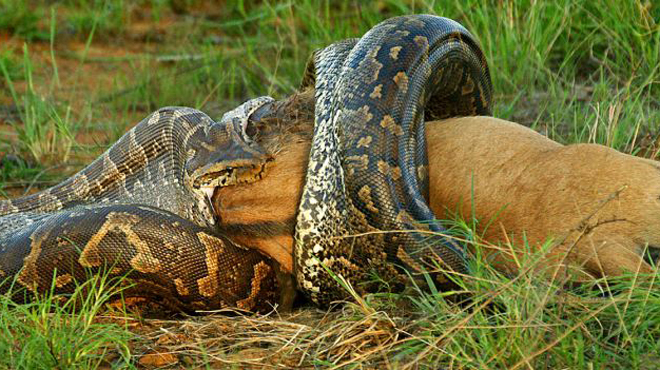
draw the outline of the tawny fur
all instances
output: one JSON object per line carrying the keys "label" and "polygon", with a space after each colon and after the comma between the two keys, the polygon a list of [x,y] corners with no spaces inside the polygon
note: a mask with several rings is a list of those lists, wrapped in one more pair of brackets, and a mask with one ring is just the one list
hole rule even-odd
{"label": "tawny fur", "polygon": [[[544,265],[551,274],[562,260],[574,267],[570,272],[577,280],[599,276],[615,276],[627,271],[648,273],[652,268],[642,258],[645,246],[660,246],[660,167],[657,162],[628,155],[600,145],[582,144],[563,146],[523,126],[499,119],[483,117],[468,117],[427,124],[427,142],[429,146],[431,206],[439,217],[448,217],[451,211],[458,211],[463,218],[471,218],[473,208],[485,241],[494,244],[510,240],[518,259],[524,257],[525,238],[531,250],[535,250],[549,238],[555,240]],[[517,261],[506,251],[488,250],[498,268],[517,270]]]}
{"label": "tawny fur", "polygon": [[[657,162],[624,154],[599,145],[581,144],[563,146],[529,129],[514,123],[489,117],[468,117],[427,123],[426,131],[430,166],[431,207],[439,218],[450,218],[457,213],[465,219],[471,219],[473,208],[478,221],[478,230],[490,247],[481,246],[496,267],[505,271],[516,271],[527,252],[525,239],[530,250],[535,251],[550,238],[554,241],[542,266],[551,274],[570,272],[575,279],[581,280],[602,276],[615,276],[627,271],[652,272],[651,266],[641,257],[645,248],[660,245],[660,167]],[[259,249],[272,256],[287,270],[291,269],[292,226],[302,185],[309,149],[308,134],[263,137],[264,144],[276,148],[275,163],[268,175],[261,181],[247,185],[223,188],[216,193],[216,210],[221,216],[224,225],[256,225],[245,233],[236,228],[231,236],[241,243]],[[284,226],[275,230],[260,226],[274,223]]]}
{"label": "tawny fur", "polygon": [[292,271],[293,228],[299,200],[301,195],[310,146],[308,142],[292,142],[276,154],[276,158],[267,176],[263,179],[247,186],[235,186],[222,188],[216,192],[215,203],[216,212],[225,228],[222,232],[239,244],[260,250],[278,261],[284,270]]}

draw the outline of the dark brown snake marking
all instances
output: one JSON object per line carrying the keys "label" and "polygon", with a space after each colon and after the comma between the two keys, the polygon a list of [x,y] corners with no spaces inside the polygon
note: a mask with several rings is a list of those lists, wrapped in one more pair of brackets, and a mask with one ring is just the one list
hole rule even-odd
{"label": "dark brown snake marking", "polygon": [[[369,273],[374,270],[390,281],[400,282],[405,277],[394,265],[402,266],[405,272],[416,274],[438,261],[449,269],[464,274],[467,270],[462,247],[450,239],[413,232],[382,233],[350,238],[359,233],[382,230],[406,231],[417,230],[444,231],[427,204],[428,192],[427,163],[423,119],[440,119],[453,116],[491,115],[491,85],[489,71],[481,49],[468,31],[452,20],[428,15],[415,15],[389,19],[376,26],[360,39],[343,41],[316,52],[307,67],[303,87],[314,85],[316,90],[315,128],[306,181],[299,209],[294,254],[294,267],[299,287],[317,303],[324,304],[347,295],[324,269],[351,281],[354,287],[366,281]],[[437,282],[446,283],[446,276],[436,273]]]}
{"label": "dark brown snake marking", "polygon": [[[78,174],[55,187],[32,196],[0,202],[0,277],[12,278],[30,293],[48,290],[54,277],[55,293],[70,292],[76,282],[103,268],[136,282],[136,294],[157,297],[182,310],[209,309],[232,305],[255,311],[274,299],[276,281],[268,261],[255,251],[242,250],[213,231],[214,220],[208,200],[212,188],[259,179],[269,158],[248,140],[242,120],[249,112],[238,113],[217,124],[200,112],[185,108],[164,108],[140,123],[100,158]],[[402,274],[391,263],[400,263],[409,271],[417,272],[436,253],[454,270],[465,272],[461,247],[440,237],[441,247],[428,248],[420,234],[391,234],[357,238],[337,238],[364,231],[425,229],[443,231],[438,223],[422,224],[433,217],[423,196],[427,193],[423,118],[438,119],[455,115],[490,114],[490,80],[483,54],[469,33],[453,21],[429,15],[394,18],[377,26],[358,42],[349,39],[315,53],[303,86],[314,84],[317,90],[316,125],[308,175],[297,226],[296,270],[300,285],[319,304],[344,295],[323,270],[322,264],[353,281],[362,281],[371,268],[397,278]],[[7,293],[7,285],[2,285],[0,293]]]}
{"label": "dark brown snake marking", "polygon": [[230,306],[251,310],[267,309],[277,294],[275,275],[268,260],[256,251],[240,248],[211,228],[215,222],[209,195],[215,187],[232,185],[259,180],[271,158],[250,140],[245,132],[248,115],[273,99],[258,98],[225,115],[221,122],[215,122],[203,113],[193,109],[172,107],[160,109],[134,127],[105,153],[80,172],[56,186],[36,194],[8,201],[0,201],[0,281],[7,279],[0,287],[0,294],[6,294],[14,280],[13,297],[19,300],[30,297],[25,292],[38,293],[48,291],[54,278],[55,293],[70,293],[77,283],[102,270],[126,277],[136,285],[130,291],[132,295],[156,297],[173,308],[187,311],[215,309]]}

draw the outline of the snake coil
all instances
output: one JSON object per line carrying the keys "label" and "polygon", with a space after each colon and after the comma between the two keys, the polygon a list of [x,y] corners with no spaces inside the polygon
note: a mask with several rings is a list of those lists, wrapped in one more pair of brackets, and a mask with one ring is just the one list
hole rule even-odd
{"label": "snake coil", "polygon": [[[298,285],[317,303],[324,304],[346,296],[326,270],[354,282],[365,282],[369,272],[375,270],[383,277],[400,281],[405,277],[394,265],[400,265],[409,273],[419,273],[439,262],[447,269],[460,273],[467,272],[463,248],[450,239],[411,230],[423,230],[439,233],[445,232],[428,206],[428,183],[424,120],[471,115],[489,115],[491,111],[491,82],[486,60],[477,42],[465,28],[450,19],[429,15],[415,15],[392,18],[380,23],[358,40],[346,40],[316,52],[309,63],[303,81],[303,87],[314,86],[316,90],[315,125],[309,164],[297,220],[294,264]],[[444,274],[435,274],[439,283],[447,282]],[[377,233],[380,231],[400,231],[393,233]]]}
{"label": "snake coil", "polygon": [[213,188],[255,181],[262,177],[270,159],[245,133],[248,115],[273,99],[259,97],[226,114],[220,122],[215,122],[202,112],[190,108],[170,107],[158,110],[131,129],[100,157],[78,173],[58,185],[33,195],[0,202],[0,294],[11,292],[13,299],[28,300],[32,294],[47,292],[53,287],[56,294],[71,293],[79,283],[104,270],[112,276],[125,276],[133,285],[123,295],[153,297],[174,309],[188,311],[216,309],[229,306],[250,310],[269,309],[277,294],[277,282],[269,260],[256,251],[239,247],[218,233],[213,227],[216,222],[210,199]]}

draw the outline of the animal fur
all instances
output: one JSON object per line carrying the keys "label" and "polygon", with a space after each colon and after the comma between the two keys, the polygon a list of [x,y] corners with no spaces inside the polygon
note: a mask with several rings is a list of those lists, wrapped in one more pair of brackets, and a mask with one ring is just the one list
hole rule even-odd
{"label": "animal fur", "polygon": [[[653,268],[643,257],[648,247],[652,253],[660,243],[660,166],[657,162],[624,154],[603,146],[588,144],[562,145],[518,124],[490,117],[465,117],[427,123],[426,130],[430,168],[430,204],[438,218],[452,218],[456,213],[465,219],[479,219],[477,228],[486,243],[480,247],[496,268],[509,272],[517,271],[526,253],[537,250],[548,240],[552,241],[543,265],[551,275],[569,273],[576,280],[619,275],[627,271],[649,273]],[[304,178],[309,150],[311,124],[309,111],[294,119],[289,113],[305,106],[303,95],[302,102],[286,102],[289,114],[283,119],[262,123],[260,142],[275,154],[275,162],[270,172],[263,180],[247,185],[223,188],[216,192],[215,206],[227,234],[237,242],[261,250],[276,259],[285,271],[292,271],[291,253],[293,244],[293,225]],[[297,121],[296,125],[285,125],[290,120]]]}

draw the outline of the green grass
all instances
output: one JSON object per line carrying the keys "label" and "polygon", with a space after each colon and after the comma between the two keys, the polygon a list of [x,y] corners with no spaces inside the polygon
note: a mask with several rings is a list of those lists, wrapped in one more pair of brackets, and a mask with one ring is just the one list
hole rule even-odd
{"label": "green grass", "polygon": [[128,342],[136,337],[125,328],[115,323],[104,323],[99,321],[99,314],[110,296],[121,292],[120,280],[110,278],[105,274],[100,276],[95,276],[77,286],[74,292],[65,300],[51,294],[37,298],[34,302],[23,304],[14,303],[7,296],[0,296],[0,329],[4,333],[0,340],[0,367],[10,369],[66,369],[95,368],[104,363],[111,353],[117,365],[125,366],[131,362],[131,355]]}
{"label": "green grass", "polygon": [[69,120],[70,116],[68,109],[64,117],[60,115],[54,103],[46,100],[35,90],[35,83],[33,77],[33,66],[26,46],[24,50],[24,74],[26,82],[26,88],[20,96],[16,92],[10,73],[4,62],[0,61],[0,71],[4,77],[14,102],[20,102],[19,109],[20,125],[14,125],[17,136],[17,143],[19,151],[35,162],[46,163],[67,162],[73,142],[71,131],[76,128]]}
{"label": "green grass", "polygon": [[47,39],[48,33],[39,27],[39,21],[43,14],[40,9],[30,9],[25,2],[9,0],[2,0],[0,3],[0,29],[9,31],[29,41],[36,40],[42,40]]}
{"label": "green grass", "polygon": [[[49,185],[66,177],[118,138],[127,128],[161,105],[191,105],[216,117],[245,99],[268,94],[280,99],[295,91],[310,52],[334,41],[358,36],[388,17],[411,13],[433,13],[458,20],[478,37],[489,62],[495,90],[495,116],[525,124],[563,143],[588,142],[603,144],[625,152],[657,158],[660,120],[660,4],[646,0],[479,1],[475,0],[357,1],[271,1],[205,2],[192,0],[90,1],[79,0],[23,2],[0,0],[0,151],[19,155],[25,162],[0,167],[0,194],[11,189]],[[279,322],[274,330],[266,321],[246,321],[246,336],[230,336],[225,344],[204,331],[208,322],[201,320],[194,345],[167,347],[184,357],[189,355],[219,366],[231,360],[250,362],[249,357],[233,356],[259,343],[284,357],[293,356],[295,364],[359,368],[360,364],[377,363],[384,368],[443,365],[449,368],[618,368],[659,369],[660,305],[657,283],[630,279],[567,293],[560,282],[550,283],[527,271],[516,278],[500,275],[478,257],[473,266],[474,278],[465,283],[475,297],[469,309],[448,304],[440,294],[372,295],[316,324]],[[53,336],[65,338],[73,320],[48,301],[26,306],[14,305],[4,299],[0,307],[0,324],[4,333],[15,333],[26,357],[4,365],[15,368],[29,367]],[[57,366],[95,367],[97,356],[80,347],[61,349]],[[102,325],[75,329],[94,346],[115,334]],[[199,323],[193,321],[168,329],[183,332]],[[136,360],[122,357],[115,366],[133,366]],[[530,256],[526,266],[534,266],[541,254]],[[464,232],[471,238],[469,223],[462,222]],[[88,316],[77,314],[84,327]],[[301,351],[311,355],[296,358]],[[359,335],[354,343],[346,338]]]}
{"label": "green grass", "polygon": [[[606,368],[614,363],[619,368],[653,368],[653,355],[660,349],[657,340],[660,330],[660,313],[657,308],[660,297],[657,284],[634,284],[628,279],[610,288],[617,293],[604,297],[589,288],[577,295],[567,294],[560,284],[549,284],[542,278],[529,273],[518,276],[512,282],[510,277],[504,277],[491,270],[477,277],[483,281],[478,288],[471,290],[478,294],[473,303],[476,309],[456,311],[442,299],[430,296],[415,299],[415,311],[424,313],[416,324],[423,328],[414,340],[401,347],[415,353],[416,358],[431,363],[449,362],[445,351],[452,357],[451,361],[456,368],[546,368],[550,369],[563,368]],[[443,351],[434,350],[431,344],[442,347]]]}

